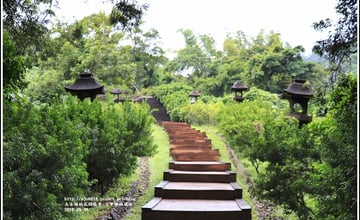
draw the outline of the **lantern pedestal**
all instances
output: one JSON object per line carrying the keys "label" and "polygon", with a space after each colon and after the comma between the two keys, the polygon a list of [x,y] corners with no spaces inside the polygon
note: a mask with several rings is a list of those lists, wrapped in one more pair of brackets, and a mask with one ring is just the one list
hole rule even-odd
{"label": "lantern pedestal", "polygon": [[[312,121],[312,117],[307,115],[308,106],[308,102],[313,96],[313,94],[309,86],[305,85],[306,80],[299,79],[295,79],[288,87],[288,88],[283,90],[283,94],[279,98],[286,99],[289,101],[290,109],[290,115],[298,119],[300,128],[303,124],[306,124]],[[297,104],[301,106],[301,111],[297,111],[295,108]]]}
{"label": "lantern pedestal", "polygon": [[200,93],[198,91],[194,90],[190,92],[189,97],[191,97],[191,99],[190,103],[193,104],[195,103],[197,99],[200,95]]}
{"label": "lantern pedestal", "polygon": [[118,96],[113,100],[115,103],[119,103],[120,101],[122,103],[126,101],[126,98],[124,97],[120,97],[120,94],[126,94],[126,92],[122,91],[119,89],[113,89],[111,92],[111,94]]}
{"label": "lantern pedestal", "polygon": [[[245,85],[242,81],[243,80],[236,80],[231,88],[232,89],[230,90],[235,92],[235,96],[234,99],[236,102],[241,102],[245,99],[242,96],[243,91],[244,91],[248,90],[248,86]],[[239,92],[240,92],[240,95],[236,94]]]}

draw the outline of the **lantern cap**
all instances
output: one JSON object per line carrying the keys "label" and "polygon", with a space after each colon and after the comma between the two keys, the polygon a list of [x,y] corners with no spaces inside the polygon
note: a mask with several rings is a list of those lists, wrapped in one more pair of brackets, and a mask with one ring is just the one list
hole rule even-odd
{"label": "lantern cap", "polygon": [[79,99],[83,100],[88,97],[90,97],[92,101],[96,96],[98,94],[105,94],[105,90],[103,86],[101,85],[92,77],[94,75],[89,71],[85,71],[85,72],[80,74],[80,77],[76,79],[73,85],[69,86],[65,86],[65,90],[73,95],[77,95]]}
{"label": "lantern cap", "polygon": [[[79,91],[99,90],[103,90],[103,86],[98,83],[93,77],[93,74],[89,71],[85,71],[85,72],[80,74],[80,77],[77,78],[73,85],[69,86],[65,86],[66,91],[74,92]],[[104,93],[100,93],[98,94],[102,94]]]}
{"label": "lantern cap", "polygon": [[245,85],[242,81],[243,80],[236,80],[231,88],[231,90],[236,91],[243,91],[248,89],[248,86]]}
{"label": "lantern cap", "polygon": [[287,89],[284,89],[284,92],[289,94],[290,95],[296,95],[312,97],[313,95],[311,88],[307,85],[305,84],[306,82],[306,80],[302,79],[295,79],[288,87]]}
{"label": "lantern cap", "polygon": [[200,93],[196,90],[194,90],[190,92],[189,96],[192,97],[199,97],[200,95]]}
{"label": "lantern cap", "polygon": [[121,94],[125,93],[121,90],[116,88],[114,89],[109,93],[116,95],[117,94]]}

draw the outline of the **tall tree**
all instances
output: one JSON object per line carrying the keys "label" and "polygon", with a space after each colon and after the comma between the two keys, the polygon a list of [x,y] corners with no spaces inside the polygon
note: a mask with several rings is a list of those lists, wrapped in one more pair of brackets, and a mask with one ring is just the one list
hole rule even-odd
{"label": "tall tree", "polygon": [[4,87],[5,95],[10,91],[17,88],[21,88],[25,85],[23,81],[26,67],[30,64],[26,60],[38,52],[43,44],[43,37],[47,30],[46,25],[49,21],[50,16],[55,15],[51,9],[52,1],[46,0],[40,0],[35,2],[31,1],[9,0],[5,0],[3,3],[2,13],[4,46],[3,63]]}
{"label": "tall tree", "polygon": [[116,0],[116,2],[111,13],[110,18],[110,22],[113,24],[120,24],[123,29],[125,30],[129,30],[140,25],[142,17],[145,11],[147,10],[148,6],[147,4],[142,4],[144,5],[139,4],[136,0]]}
{"label": "tall tree", "polygon": [[25,60],[24,58],[17,49],[14,43],[11,39],[8,32],[4,29],[3,36],[3,51],[6,56],[4,56],[2,69],[4,74],[3,73],[3,78],[4,82],[3,82],[5,94],[10,93],[13,89],[26,87],[25,86],[25,84],[22,79],[23,79],[25,72]]}
{"label": "tall tree", "polygon": [[189,73],[189,77],[193,80],[197,78],[203,77],[207,77],[211,71],[210,68],[212,62],[215,54],[214,45],[214,40],[209,36],[196,36],[191,30],[185,29],[178,30],[183,34],[185,42],[185,47],[179,50],[176,56],[170,64],[171,70],[180,72],[184,71]]}
{"label": "tall tree", "polygon": [[329,103],[331,103],[327,114],[324,118],[319,118],[309,125],[312,134],[308,136],[312,139],[314,147],[319,154],[321,159],[314,165],[313,176],[313,196],[318,200],[319,210],[317,216],[322,218],[326,217],[329,219],[356,219],[356,210],[358,206],[357,199],[357,189],[358,191],[357,177],[358,173],[357,168],[357,120],[357,77],[350,75],[345,75],[341,77],[329,96]]}
{"label": "tall tree", "polygon": [[319,54],[329,60],[331,65],[330,68],[332,70],[333,74],[330,80],[331,83],[336,82],[338,76],[347,71],[347,70],[343,68],[351,59],[351,55],[357,53],[357,46],[358,34],[357,30],[358,12],[358,0],[338,0],[336,11],[340,16],[336,24],[328,18],[320,21],[313,24],[313,26],[316,30],[323,31],[327,30],[331,32],[330,33],[327,39],[317,41],[316,45],[313,47],[313,51]]}
{"label": "tall tree", "polygon": [[316,78],[314,71],[316,65],[305,62],[302,56],[302,52],[304,52],[304,48],[301,46],[291,47],[281,41],[279,34],[272,32],[268,35],[264,36],[262,32],[260,32],[256,39],[253,39],[253,43],[250,47],[248,52],[249,56],[247,63],[246,73],[244,75],[245,79],[249,84],[251,86],[256,86],[259,88],[272,92],[277,93],[281,92],[283,88],[286,88],[289,83],[295,78],[303,78],[311,81],[312,78]]}
{"label": "tall tree", "polygon": [[8,31],[17,48],[24,53],[32,53],[33,51],[37,51],[39,47],[41,47],[43,40],[42,35],[48,31],[45,25],[49,23],[51,16],[55,15],[52,9],[53,1],[51,0],[25,1],[17,0],[4,0],[3,3],[3,26],[4,30]]}
{"label": "tall tree", "polygon": [[164,64],[167,60],[165,56],[164,57],[165,52],[162,48],[158,46],[159,33],[156,29],[151,29],[145,32],[139,27],[135,27],[133,31],[128,34],[132,42],[132,46],[131,53],[133,57],[133,62],[136,64],[137,68],[135,72],[135,86],[138,90],[141,88],[158,85],[160,81],[160,77],[158,71],[160,65]]}
{"label": "tall tree", "polygon": [[[18,71],[4,71],[4,78],[7,80],[3,83],[5,88],[10,87],[15,84],[20,85],[23,80],[23,72],[16,66],[22,65],[25,70],[25,62],[19,62],[19,57],[30,58],[33,63],[36,59],[35,55],[41,52],[48,39],[46,34],[48,30],[46,26],[50,21],[51,16],[55,15],[52,7],[57,5],[57,0],[42,0],[32,1],[10,0],[3,0],[2,16],[4,32],[5,32],[9,35],[3,37],[8,39],[7,41],[8,45],[14,45],[14,48],[9,51],[11,46],[5,48],[3,58],[4,56],[3,65],[11,69],[18,69]],[[129,30],[140,23],[144,12],[148,7],[146,4],[142,5],[135,0],[119,0],[113,1],[114,5],[113,12],[111,16],[110,22],[115,25],[118,24],[125,30]],[[76,36],[76,31],[74,37],[79,37],[79,35]],[[78,28],[77,31],[82,30]],[[17,82],[14,81],[15,78]]]}

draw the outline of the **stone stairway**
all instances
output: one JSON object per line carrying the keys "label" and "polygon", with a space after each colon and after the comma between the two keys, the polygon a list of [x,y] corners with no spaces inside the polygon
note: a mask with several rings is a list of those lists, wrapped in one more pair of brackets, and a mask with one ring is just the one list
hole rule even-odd
{"label": "stone stairway", "polygon": [[157,121],[157,122],[166,121],[170,121],[170,118],[163,106],[160,102],[160,101],[155,98],[151,96],[149,98],[148,96],[146,100],[148,104],[149,104],[152,111],[152,113],[154,117]]}
{"label": "stone stairway", "polygon": [[212,149],[211,140],[208,139],[205,133],[192,129],[189,124],[166,121],[162,121],[161,124],[168,133],[170,140],[170,153],[173,159],[169,164],[169,169],[164,171],[163,180],[155,188],[154,198],[142,207],[142,220],[184,220],[214,220],[219,219],[223,220],[242,219],[246,220],[251,219],[251,208],[242,198],[242,189],[236,184],[236,173],[231,171],[231,164],[219,161],[220,156],[218,149]]}

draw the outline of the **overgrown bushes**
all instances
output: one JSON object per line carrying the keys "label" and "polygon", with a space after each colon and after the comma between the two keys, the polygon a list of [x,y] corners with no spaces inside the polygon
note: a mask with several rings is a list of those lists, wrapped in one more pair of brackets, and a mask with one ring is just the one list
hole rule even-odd
{"label": "overgrown bushes", "polygon": [[4,175],[4,212],[6,219],[58,219],[66,215],[63,208],[65,197],[75,197],[86,196],[90,189],[104,193],[119,175],[126,175],[132,172],[136,164],[137,156],[149,155],[153,153],[155,149],[151,139],[150,132],[152,120],[148,106],[139,104],[127,103],[115,105],[97,102],[79,101],[71,97],[63,102],[50,105],[44,104],[36,106],[18,97],[11,100],[11,105],[4,103],[4,137],[3,141]]}
{"label": "overgrown bushes", "polygon": [[189,94],[193,89],[189,86],[181,84],[174,83],[172,84],[162,85],[155,88],[154,91],[154,95],[162,102],[168,113],[173,121],[181,121],[200,125],[204,124],[208,124],[215,125],[217,122],[217,114],[223,106],[225,101],[227,101],[227,98],[217,98],[210,96],[203,95],[193,104],[190,103],[190,99]]}
{"label": "overgrown bushes", "polygon": [[219,128],[234,148],[250,159],[259,173],[254,179],[254,184],[251,188],[253,195],[280,205],[290,212],[295,212],[300,219],[354,219],[356,215],[356,152],[357,146],[356,129],[357,113],[356,106],[357,100],[356,96],[357,92],[356,77],[349,75],[339,80],[339,84],[329,96],[328,114],[323,118],[314,117],[313,122],[298,129],[298,121],[287,115],[288,110],[267,99],[248,101],[238,104],[227,105],[219,115]]}
{"label": "overgrown bushes", "polygon": [[[221,99],[212,98],[201,96],[195,104],[190,104],[188,94],[189,90],[185,90],[179,86],[175,92],[171,84],[160,88],[168,88],[167,92],[159,93],[164,104],[173,115],[173,119],[177,119],[195,124],[211,124],[216,125],[233,148],[249,159],[257,171],[257,175],[252,177],[254,181],[250,188],[253,196],[273,203],[283,207],[285,211],[295,213],[301,219],[354,219],[356,215],[356,187],[357,107],[357,92],[356,77],[348,75],[339,80],[339,84],[334,88],[328,99],[329,106],[323,107],[329,109],[326,117],[317,117],[313,115],[313,122],[300,128],[296,119],[289,116],[288,102],[281,99],[276,95],[253,87],[244,94],[245,101],[241,103],[236,103],[227,96]],[[309,114],[313,112],[310,107]]]}
{"label": "overgrown bushes", "polygon": [[255,101],[245,101],[241,104],[229,105],[224,108],[219,117],[219,127],[223,134],[235,150],[241,153],[249,159],[256,170],[258,175],[254,179],[254,184],[251,188],[252,194],[259,198],[269,200],[289,210],[296,212],[298,216],[309,220],[313,215],[305,202],[305,195],[310,192],[309,185],[309,170],[312,166],[308,163],[315,157],[305,140],[306,132],[298,128],[298,121],[294,118],[287,115],[284,110],[273,108],[273,102],[257,100]]}
{"label": "overgrown bushes", "polygon": [[189,95],[189,94],[192,90],[193,89],[189,86],[182,84],[178,83],[180,84],[173,83],[175,84],[166,84],[156,87],[153,92],[154,92],[155,97],[157,97],[164,106],[171,119],[174,121],[183,121],[180,114],[180,108],[190,102]]}

